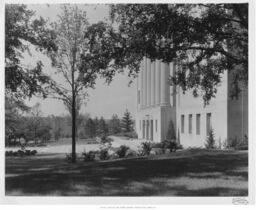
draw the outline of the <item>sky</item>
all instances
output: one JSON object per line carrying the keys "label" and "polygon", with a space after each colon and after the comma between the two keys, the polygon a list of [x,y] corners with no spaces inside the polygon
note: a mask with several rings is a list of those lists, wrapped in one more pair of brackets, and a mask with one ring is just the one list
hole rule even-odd
{"label": "sky", "polygon": [[[126,109],[130,111],[133,117],[135,114],[136,104],[136,80],[134,80],[132,84],[128,86],[130,79],[126,74],[117,74],[110,85],[107,85],[103,79],[97,79],[95,89],[88,90],[89,97],[85,104],[82,105],[81,113],[89,113],[91,117],[102,117],[109,119],[114,114],[118,114],[121,118]],[[50,115],[59,115],[68,114],[68,113],[62,102],[55,99],[43,99],[34,97],[27,101],[28,106],[32,106],[38,102],[41,104],[41,109],[45,116]],[[42,16],[44,18],[49,18],[50,22],[57,21],[58,15],[61,11],[59,4],[53,4],[49,5],[43,4],[35,4],[31,5],[28,5],[28,8],[34,11],[36,17]],[[87,18],[90,23],[95,23],[101,20],[108,18],[108,5],[79,5],[79,8],[85,9],[87,13]],[[43,55],[37,52],[32,50],[32,56],[27,54],[23,56],[26,64],[33,66],[37,60],[41,60],[44,65],[44,71],[48,73],[53,71],[51,64],[50,59]]]}

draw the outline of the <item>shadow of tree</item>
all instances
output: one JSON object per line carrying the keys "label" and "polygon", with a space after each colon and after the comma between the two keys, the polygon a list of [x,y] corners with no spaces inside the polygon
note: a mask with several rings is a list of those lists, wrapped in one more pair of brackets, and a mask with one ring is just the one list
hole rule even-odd
{"label": "shadow of tree", "polygon": [[137,158],[109,161],[69,164],[65,162],[63,156],[46,155],[35,158],[6,158],[6,195],[30,195],[65,196],[244,196],[248,195],[248,174],[247,170],[248,162],[248,156],[247,152],[228,151],[215,151],[198,150],[194,151],[185,151],[153,157],[143,158]]}

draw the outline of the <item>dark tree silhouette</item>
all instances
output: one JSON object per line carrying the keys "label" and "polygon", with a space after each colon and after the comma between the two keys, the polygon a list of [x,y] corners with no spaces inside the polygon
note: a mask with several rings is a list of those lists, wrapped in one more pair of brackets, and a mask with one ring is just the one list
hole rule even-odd
{"label": "dark tree silhouette", "polygon": [[122,119],[122,128],[125,132],[129,132],[133,130],[133,123],[131,115],[129,111],[128,110],[127,108]]}

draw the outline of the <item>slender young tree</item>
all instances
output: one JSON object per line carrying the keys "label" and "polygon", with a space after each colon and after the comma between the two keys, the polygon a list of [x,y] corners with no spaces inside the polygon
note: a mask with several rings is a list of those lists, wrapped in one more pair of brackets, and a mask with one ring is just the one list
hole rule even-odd
{"label": "slender young tree", "polygon": [[76,162],[76,126],[78,111],[78,102],[85,99],[87,95],[87,88],[93,88],[100,69],[105,67],[103,65],[99,66],[96,59],[92,61],[88,58],[89,56],[88,52],[90,46],[87,39],[85,38],[84,34],[87,30],[89,24],[87,20],[86,13],[78,8],[77,6],[64,5],[62,8],[62,12],[59,16],[59,21],[53,24],[56,35],[56,40],[55,40],[58,50],[51,54],[52,63],[56,70],[57,78],[52,78],[51,82],[48,88],[48,94],[51,94],[51,97],[62,100],[67,106],[72,117],[72,162]]}

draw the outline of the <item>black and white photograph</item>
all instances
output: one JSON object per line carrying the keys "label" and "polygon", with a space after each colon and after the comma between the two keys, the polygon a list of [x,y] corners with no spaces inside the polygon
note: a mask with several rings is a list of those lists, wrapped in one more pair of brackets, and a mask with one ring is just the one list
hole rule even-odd
{"label": "black and white photograph", "polygon": [[143,2],[90,2],[84,1],[46,2],[6,1],[2,6],[4,31],[2,60],[3,86],[2,102],[4,101],[2,138],[4,197],[13,200],[20,198],[55,198],[72,199],[72,197],[85,198],[113,198],[118,197],[178,199],[183,198],[203,199],[210,202],[212,198],[226,198],[229,204],[253,204],[255,185],[255,128],[255,83],[254,65],[248,62],[255,62],[248,49],[256,43],[249,42],[249,27],[256,22],[250,21],[249,12],[255,5],[253,1],[220,2],[167,1]]}

